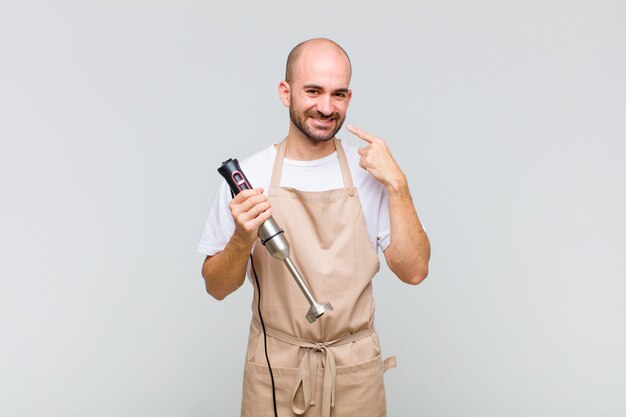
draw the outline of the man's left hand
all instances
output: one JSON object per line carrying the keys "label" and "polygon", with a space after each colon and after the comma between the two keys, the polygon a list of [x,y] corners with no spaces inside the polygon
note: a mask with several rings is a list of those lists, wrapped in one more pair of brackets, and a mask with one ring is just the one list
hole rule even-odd
{"label": "man's left hand", "polygon": [[369,144],[363,148],[359,148],[358,152],[360,156],[359,165],[370,173],[373,177],[387,188],[397,188],[406,181],[406,177],[393,157],[387,145],[383,139],[379,138],[351,125],[346,125],[349,131]]}

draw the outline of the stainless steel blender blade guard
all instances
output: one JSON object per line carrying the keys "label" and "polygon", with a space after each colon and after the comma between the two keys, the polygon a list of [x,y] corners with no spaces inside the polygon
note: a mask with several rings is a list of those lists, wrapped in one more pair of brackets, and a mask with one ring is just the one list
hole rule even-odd
{"label": "stainless steel blender blade guard", "polygon": [[320,302],[322,303],[313,302],[315,303],[311,303],[310,309],[308,311],[306,317],[309,323],[315,322],[317,318],[321,317],[325,312],[334,310],[331,304],[327,302],[326,303]]}

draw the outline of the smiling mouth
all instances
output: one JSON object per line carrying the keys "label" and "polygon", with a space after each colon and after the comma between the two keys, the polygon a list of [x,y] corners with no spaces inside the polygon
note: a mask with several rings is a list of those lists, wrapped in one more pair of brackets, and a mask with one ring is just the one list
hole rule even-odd
{"label": "smiling mouth", "polygon": [[326,118],[322,119],[320,118],[316,118],[312,117],[311,119],[316,123],[322,125],[329,125],[333,123],[335,119],[333,118]]}

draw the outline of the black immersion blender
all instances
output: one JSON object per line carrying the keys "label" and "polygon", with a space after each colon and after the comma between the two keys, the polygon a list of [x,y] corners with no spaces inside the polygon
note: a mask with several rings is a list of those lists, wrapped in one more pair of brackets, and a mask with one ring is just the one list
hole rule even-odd
{"label": "black immersion blender", "polygon": [[[313,296],[306,282],[290,258],[290,246],[282,231],[271,216],[258,228],[258,234],[262,244],[267,248],[271,256],[283,262],[293,277],[309,303],[310,308],[306,316],[307,320],[312,323],[326,312],[334,310],[332,306],[329,302],[317,302]],[[248,180],[242,172],[237,159],[229,159],[222,163],[218,171],[224,178],[235,195],[244,190],[252,188]]]}

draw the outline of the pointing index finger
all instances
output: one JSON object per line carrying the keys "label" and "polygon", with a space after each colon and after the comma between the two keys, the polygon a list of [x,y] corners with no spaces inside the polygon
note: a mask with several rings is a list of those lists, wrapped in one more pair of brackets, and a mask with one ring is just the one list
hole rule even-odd
{"label": "pointing index finger", "polygon": [[351,125],[346,126],[349,131],[365,141],[369,143],[372,143],[379,139],[378,138],[358,128]]}

